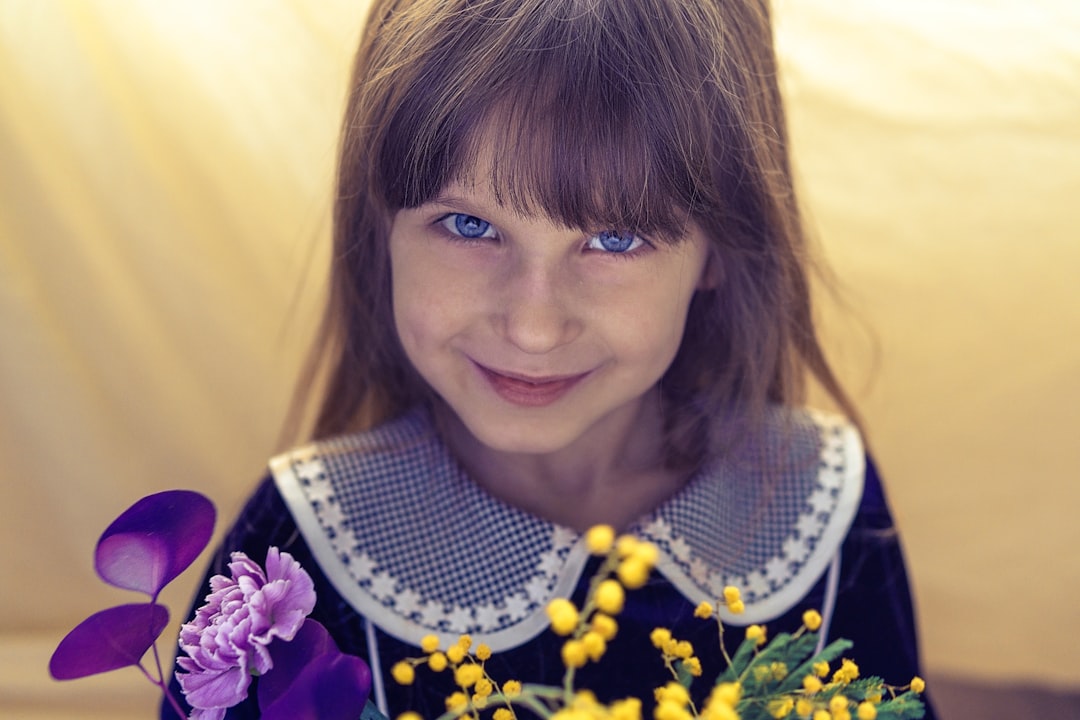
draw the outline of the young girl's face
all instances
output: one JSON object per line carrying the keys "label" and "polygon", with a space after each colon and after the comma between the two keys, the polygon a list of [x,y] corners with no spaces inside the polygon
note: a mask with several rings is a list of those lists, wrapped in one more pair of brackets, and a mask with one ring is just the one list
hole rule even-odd
{"label": "young girl's face", "polygon": [[691,297],[705,283],[707,243],[701,230],[691,223],[686,239],[673,245],[655,243],[627,232],[568,229],[545,217],[523,216],[496,202],[491,192],[481,184],[451,184],[428,204],[396,212],[389,238],[396,329],[410,362],[477,440],[493,450],[517,453],[554,454],[587,437],[612,437],[604,428],[629,428],[639,417],[643,398],[667,370],[680,345]]}

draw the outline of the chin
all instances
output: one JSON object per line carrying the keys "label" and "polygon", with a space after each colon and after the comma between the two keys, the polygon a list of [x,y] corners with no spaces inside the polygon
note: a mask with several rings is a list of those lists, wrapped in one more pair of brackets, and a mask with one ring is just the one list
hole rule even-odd
{"label": "chin", "polygon": [[500,423],[488,421],[474,422],[463,420],[466,429],[478,442],[491,450],[504,453],[536,455],[544,455],[557,452],[570,446],[581,434],[566,431],[570,429],[565,422],[542,423],[538,422],[517,422],[510,420]]}

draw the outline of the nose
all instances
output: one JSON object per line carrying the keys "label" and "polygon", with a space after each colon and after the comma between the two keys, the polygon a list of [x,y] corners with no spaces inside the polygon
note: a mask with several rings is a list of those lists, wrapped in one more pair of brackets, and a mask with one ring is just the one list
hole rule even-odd
{"label": "nose", "polygon": [[577,314],[567,271],[557,263],[545,262],[541,259],[518,257],[513,263],[503,282],[503,286],[497,294],[499,302],[495,309],[496,323],[502,336],[512,345],[522,352],[533,355],[545,354],[571,342],[581,333],[582,324]]}

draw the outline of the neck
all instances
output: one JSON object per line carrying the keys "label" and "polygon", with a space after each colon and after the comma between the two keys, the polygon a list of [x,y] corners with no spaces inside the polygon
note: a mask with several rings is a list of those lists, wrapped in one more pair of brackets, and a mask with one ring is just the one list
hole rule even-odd
{"label": "neck", "polygon": [[571,445],[552,453],[538,454],[511,453],[492,449],[475,438],[453,412],[441,405],[436,406],[436,417],[448,446],[476,482],[493,496],[510,505],[554,523],[582,531],[601,522],[622,530],[653,509],[681,487],[686,478],[665,468],[659,390],[644,395],[635,408],[626,408],[618,422],[604,423],[581,436]]}

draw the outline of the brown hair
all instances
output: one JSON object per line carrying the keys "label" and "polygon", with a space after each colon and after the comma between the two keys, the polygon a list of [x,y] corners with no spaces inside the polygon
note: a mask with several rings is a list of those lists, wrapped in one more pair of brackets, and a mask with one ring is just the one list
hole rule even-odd
{"label": "brown hair", "polygon": [[719,280],[715,289],[699,292],[692,302],[681,348],[662,381],[670,464],[694,466],[719,442],[763,419],[771,405],[800,403],[808,371],[852,418],[856,414],[824,357],[812,321],[806,241],[793,188],[768,7],[764,0],[374,0],[357,56],[341,139],[330,299],[313,359],[324,366],[326,387],[313,434],[318,437],[374,426],[408,409],[428,394],[399,345],[391,314],[387,236],[394,212],[429,201],[452,180],[473,178],[481,140],[493,151],[489,179],[498,200],[525,213],[542,213],[572,228],[618,227],[676,241],[689,219],[707,233]]}

